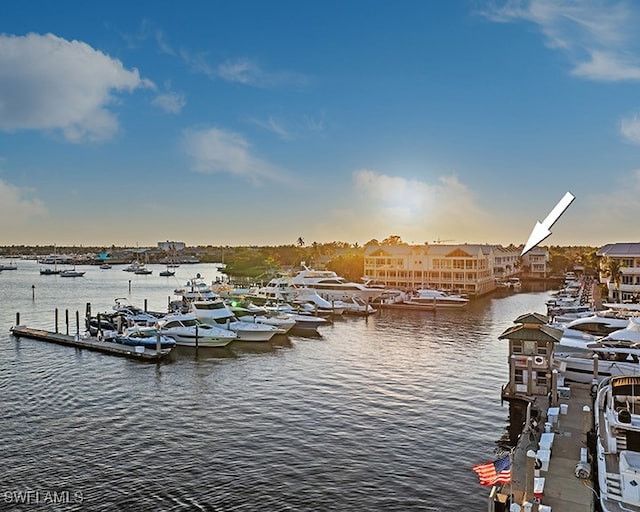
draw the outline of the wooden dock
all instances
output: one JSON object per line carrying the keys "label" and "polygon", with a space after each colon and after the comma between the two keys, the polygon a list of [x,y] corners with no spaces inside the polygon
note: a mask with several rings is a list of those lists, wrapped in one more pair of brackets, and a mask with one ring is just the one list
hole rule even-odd
{"label": "wooden dock", "polygon": [[[538,431],[524,431],[513,454],[511,493],[513,503],[522,504],[527,501],[533,504],[532,511],[591,512],[595,510],[595,494],[594,485],[595,468],[588,452],[587,433],[590,429],[593,405],[589,385],[572,383],[569,389],[569,395],[559,399],[558,407],[549,409],[548,397],[536,397],[537,406],[542,412],[541,423]],[[579,478],[576,474],[577,465],[580,461],[582,456],[586,456],[591,469],[589,478]],[[530,450],[536,452],[535,459],[527,455]],[[535,470],[536,459],[542,468]],[[588,411],[583,410],[585,406],[589,407]],[[545,425],[550,431],[546,431]]]}
{"label": "wooden dock", "polygon": [[19,325],[11,328],[10,330],[13,336],[17,338],[24,337],[58,344],[83,349],[91,350],[124,357],[148,361],[159,361],[168,355],[172,349],[161,349],[159,352],[154,349],[144,348],[144,351],[137,352],[135,347],[112,342],[101,341],[94,337],[83,338],[79,336],[75,336],[27,327]]}

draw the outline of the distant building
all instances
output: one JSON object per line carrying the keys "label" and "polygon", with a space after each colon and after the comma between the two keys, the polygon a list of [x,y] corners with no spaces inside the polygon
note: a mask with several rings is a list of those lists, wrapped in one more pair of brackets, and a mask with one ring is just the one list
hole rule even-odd
{"label": "distant building", "polygon": [[535,247],[528,251],[522,258],[522,267],[523,273],[521,274],[523,278],[534,279],[546,279],[550,273],[550,258],[549,251],[545,249],[537,247]]}
{"label": "distant building", "polygon": [[186,247],[184,242],[167,241],[165,242],[158,242],[157,246],[159,250],[167,252],[176,252],[183,251]]}
{"label": "distant building", "polygon": [[432,288],[464,293],[474,297],[489,293],[496,288],[494,272],[496,247],[489,245],[462,244],[456,245],[411,245],[403,244],[401,245],[371,245],[366,248],[364,254],[364,271],[366,278],[393,288],[404,290],[415,290],[421,288]]}
{"label": "distant building", "polygon": [[[637,302],[640,295],[640,243],[614,243],[605,245],[596,251],[596,255],[600,257],[599,279],[601,283],[608,285],[608,296],[609,300],[616,300]],[[616,290],[615,283],[611,281],[605,270],[607,259],[618,260],[621,264],[620,272],[621,276],[619,290]]]}
{"label": "distant building", "polygon": [[521,249],[509,244],[509,247],[495,246],[494,249],[494,278],[501,280],[506,280],[510,277],[516,276],[520,270],[520,259]]}

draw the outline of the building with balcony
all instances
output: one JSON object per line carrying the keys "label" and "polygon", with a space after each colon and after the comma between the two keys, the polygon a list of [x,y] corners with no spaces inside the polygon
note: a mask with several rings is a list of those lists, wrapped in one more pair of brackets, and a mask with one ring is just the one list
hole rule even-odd
{"label": "building with balcony", "polygon": [[537,279],[546,279],[551,272],[550,265],[550,256],[548,250],[539,247],[535,247],[528,251],[522,258],[521,268],[522,272],[521,277],[523,278],[536,280]]}
{"label": "building with balcony", "polygon": [[[596,251],[596,255],[600,257],[599,266],[599,277],[600,283],[607,284],[608,290],[608,299],[623,302],[638,302],[640,298],[640,243],[615,243],[605,245]],[[621,265],[620,270],[621,274],[619,288],[617,290],[614,282],[605,270],[607,265],[608,259],[617,260]]]}
{"label": "building with balcony", "polygon": [[451,245],[440,244],[436,245],[402,245],[371,245],[366,248],[364,254],[364,271],[366,278],[389,287],[404,290],[416,290],[422,288],[432,288],[466,294],[470,296],[482,296],[495,290],[495,278],[494,274],[496,246],[467,244]]}

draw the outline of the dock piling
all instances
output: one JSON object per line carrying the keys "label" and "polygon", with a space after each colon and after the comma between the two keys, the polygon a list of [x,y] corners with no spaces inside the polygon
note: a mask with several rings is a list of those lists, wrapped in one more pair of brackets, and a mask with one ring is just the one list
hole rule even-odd
{"label": "dock piling", "polygon": [[68,309],[65,309],[65,321],[66,331],[66,335],[69,335],[69,313]]}
{"label": "dock piling", "polygon": [[59,312],[58,308],[55,308],[55,333],[58,333],[59,331],[58,320],[59,316]]}
{"label": "dock piling", "polygon": [[35,284],[33,284],[32,287],[32,301],[36,300],[35,299]]}
{"label": "dock piling", "polygon": [[18,312],[16,312],[16,324],[15,324],[16,326],[20,325],[20,313]]}
{"label": "dock piling", "polygon": [[75,314],[76,318],[76,340],[79,340],[80,336],[80,330],[79,315],[79,311],[76,310]]}

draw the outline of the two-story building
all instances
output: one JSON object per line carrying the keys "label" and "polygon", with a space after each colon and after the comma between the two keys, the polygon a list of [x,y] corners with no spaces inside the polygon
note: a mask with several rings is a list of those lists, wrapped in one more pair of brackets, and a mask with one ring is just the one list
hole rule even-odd
{"label": "two-story building", "polygon": [[[600,257],[599,264],[599,277],[600,283],[606,283],[608,287],[608,299],[611,300],[637,302],[640,297],[640,243],[612,243],[604,246],[596,251],[596,255]],[[606,270],[607,264],[609,259],[618,261],[620,265],[620,280],[619,289],[616,289],[616,285]]]}

